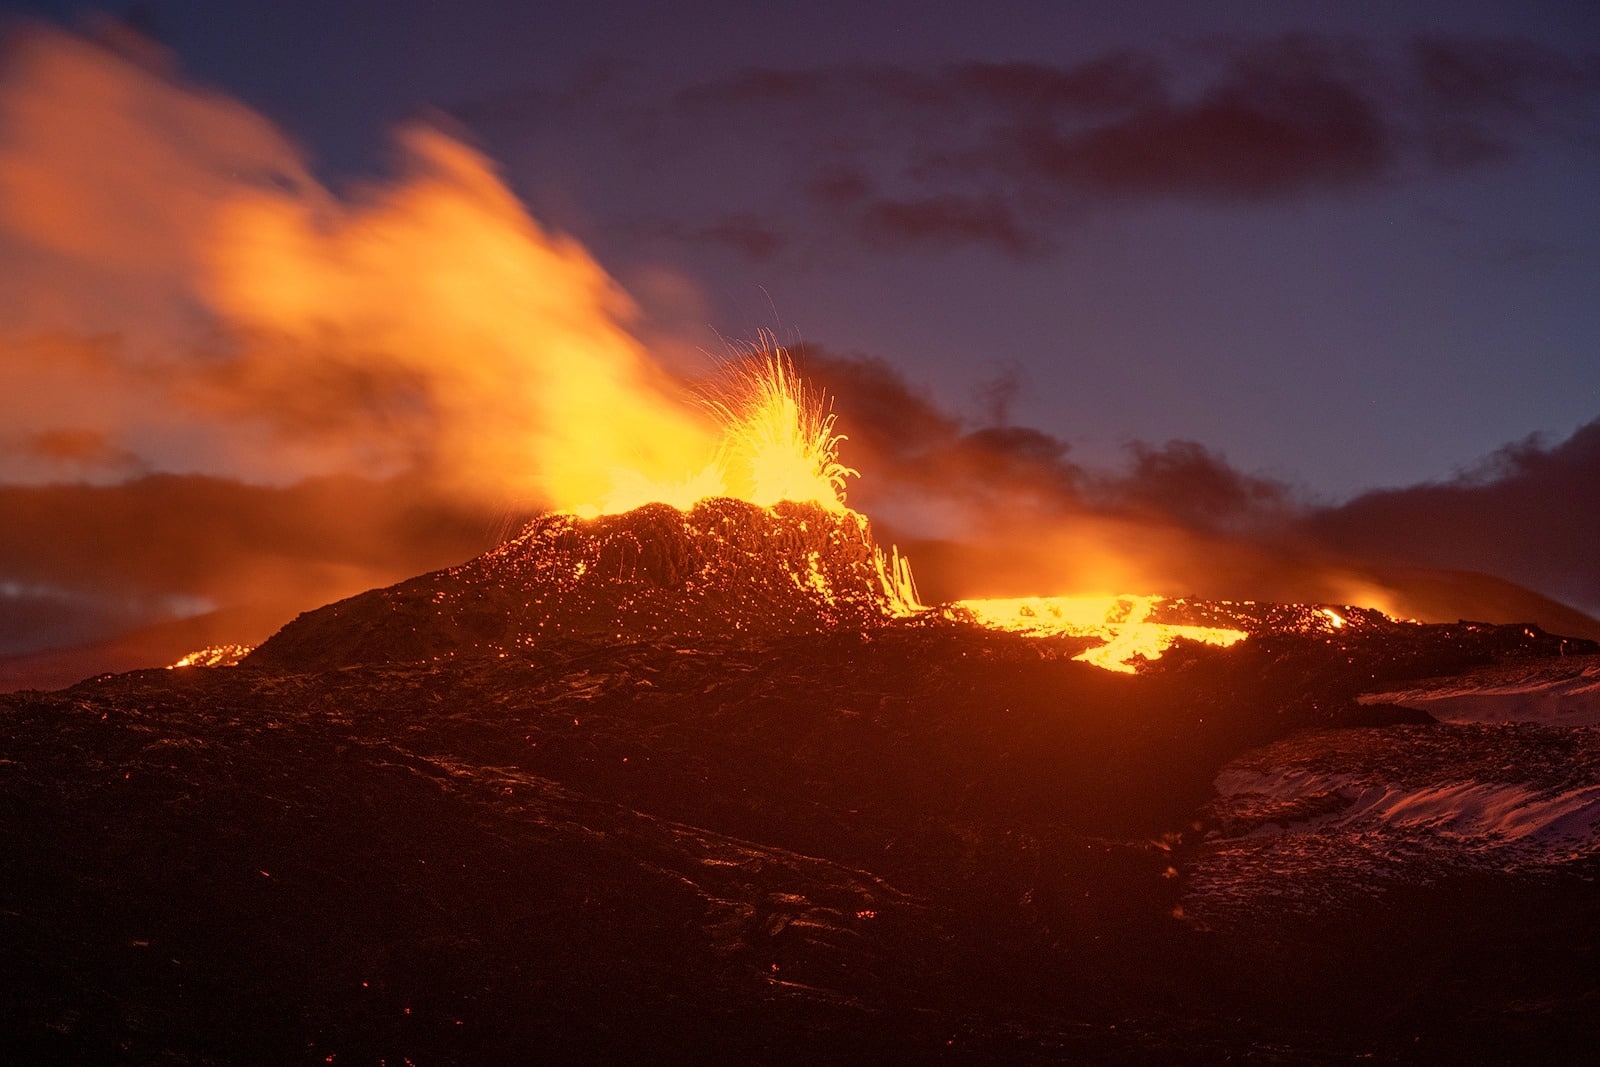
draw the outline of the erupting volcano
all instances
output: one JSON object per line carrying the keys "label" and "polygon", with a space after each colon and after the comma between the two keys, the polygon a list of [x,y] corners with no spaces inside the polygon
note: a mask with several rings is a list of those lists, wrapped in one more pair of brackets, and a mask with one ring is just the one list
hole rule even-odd
{"label": "erupting volcano", "polygon": [[[773,1061],[954,1056],[990,1060],[1280,1053],[1313,1059],[1369,1052],[1564,1051],[1593,1032],[1591,950],[1600,940],[1590,881],[1600,857],[1600,761],[1586,701],[1600,646],[1522,625],[1404,623],[1371,608],[1125,595],[972,599],[922,605],[906,558],[875,543],[865,517],[846,506],[842,435],[826,397],[803,383],[786,354],[767,344],[674,408],[658,390],[645,406],[685,433],[656,440],[646,468],[578,463],[582,477],[545,476],[560,506],[477,558],[307,611],[253,650],[225,645],[194,652],[169,669],[100,676],[63,691],[2,697],[6,742],[1,1037],[24,1057],[187,1061],[311,1057],[327,1063],[670,1057]],[[1486,974],[1505,965],[1524,976],[1512,987],[1427,988],[1431,968]],[[1499,1021],[1543,1002],[1536,1041],[1501,1039]],[[1468,671],[1516,672],[1510,697]]]}
{"label": "erupting volcano", "polygon": [[[1452,591],[1483,576],[1360,565],[1310,538],[1273,484],[1232,473],[1197,445],[1135,450],[1139,478],[1097,480],[1064,459],[1066,442],[995,418],[975,429],[917,396],[883,364],[783,350],[769,334],[695,383],[702,356],[667,359],[632,332],[633,305],[581,246],[538,225],[484,156],[434,127],[405,130],[399,178],[341,196],[263,118],[83,41],[43,37],[16,89],[0,82],[0,238],[15,229],[49,296],[17,307],[78,310],[77,334],[39,332],[0,351],[34,402],[16,404],[17,523],[56,507],[90,530],[76,555],[34,535],[28,549],[51,566],[87,567],[129,618],[290,601],[272,635],[168,622],[201,639],[62,689],[0,695],[0,1044],[17,1062],[282,1063],[754,1062],[1574,1061],[1589,1053],[1599,1021],[1600,643],[1520,621],[1477,622],[1377,599],[1399,588]],[[868,179],[844,173],[812,191],[882,225],[994,229],[960,199],[866,205]],[[961,75],[994,97],[1091,99],[1082,82],[1009,65]],[[58,281],[75,257],[161,307],[150,323],[101,323],[118,305]],[[1196,129],[1280,123],[1232,87],[1208,97]],[[852,379],[877,402],[877,419],[847,420],[812,370]],[[77,164],[103,131],[145,162],[111,176]],[[920,592],[901,548],[917,536],[943,568]],[[1594,622],[1503,582],[1498,601]],[[861,502],[886,467],[899,511]],[[140,566],[167,582],[153,607],[127,573]],[[917,525],[944,507],[961,513],[946,541]],[[183,195],[124,221],[120,211],[174,187]],[[752,81],[786,98],[812,83],[780,76]],[[1193,481],[1201,490],[1171,506],[1150,496]],[[1147,126],[1180,124],[1158,91]],[[0,596],[64,598],[6,579]],[[871,72],[906,98],[944,95]],[[1232,582],[1316,592],[1261,596]],[[1547,474],[1533,446],[1508,458]],[[518,516],[490,541],[486,515]],[[1328,98],[1314,78],[1287,95]],[[62,120],[92,104],[99,126]]]}
{"label": "erupting volcano", "polygon": [[[951,1055],[993,1060],[1251,1053],[1264,1047],[1312,1059],[1366,1052],[1562,1051],[1591,1034],[1589,949],[1600,943],[1590,878],[1600,857],[1600,762],[1586,710],[1555,713],[1587,691],[1600,646],[1520,625],[1403,623],[1372,609],[1131,596],[919,602],[908,563],[845,504],[841,441],[825,397],[807,390],[782,352],[762,351],[699,401],[720,431],[704,465],[669,487],[613,470],[600,502],[548,513],[478,558],[306,612],[254,650],[210,648],[171,668],[95,678],[63,691],[0,697],[6,731],[3,1037],[30,1058],[296,1058],[343,1061],[691,1056],[773,1061]],[[1428,987],[1434,967],[1472,975],[1516,967],[1515,985]],[[1541,1002],[1536,1040],[1503,1037],[1499,1020]],[[1516,670],[1509,697],[1465,671]],[[1454,674],[1447,703],[1419,679]]]}
{"label": "erupting volcano", "polygon": [[[814,633],[844,628],[865,632],[930,611],[919,603],[909,561],[872,541],[865,517],[845,506],[845,479],[858,473],[842,464],[827,398],[809,390],[782,349],[765,349],[730,367],[706,406],[717,415],[724,434],[712,463],[683,483],[662,486],[630,472],[614,472],[606,507],[585,506],[537,519],[516,538],[466,564],[333,604],[294,621],[251,656],[251,663],[321,669],[344,664],[437,658],[464,650],[531,651],[543,640],[567,637],[627,640]],[[1183,602],[1165,606],[1158,596],[962,600],[931,612],[930,618],[1028,634],[1098,641],[1077,657],[1111,671],[1134,672],[1134,659],[1154,660],[1177,639],[1225,646],[1245,638],[1244,630],[1187,622]]]}

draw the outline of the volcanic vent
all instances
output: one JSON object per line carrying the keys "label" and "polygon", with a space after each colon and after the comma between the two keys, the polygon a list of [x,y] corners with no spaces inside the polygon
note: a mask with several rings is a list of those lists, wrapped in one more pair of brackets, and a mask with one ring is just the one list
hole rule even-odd
{"label": "volcanic vent", "polygon": [[374,590],[302,615],[257,649],[247,662],[279,668],[309,670],[364,663],[424,660],[470,649],[525,649],[544,639],[568,637],[625,641],[677,637],[770,636],[876,626],[916,609],[907,563],[896,553],[884,554],[873,542],[865,519],[856,512],[788,502],[766,507],[726,498],[713,498],[682,511],[664,504],[649,504],[624,514],[583,518],[564,513],[539,517],[516,538],[464,564]]}

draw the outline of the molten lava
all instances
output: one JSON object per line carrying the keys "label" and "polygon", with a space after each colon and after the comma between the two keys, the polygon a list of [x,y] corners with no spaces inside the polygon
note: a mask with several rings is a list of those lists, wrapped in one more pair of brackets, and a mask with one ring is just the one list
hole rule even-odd
{"label": "molten lava", "polygon": [[[762,346],[726,368],[721,380],[708,389],[704,404],[722,431],[714,455],[698,472],[677,481],[655,481],[632,469],[612,470],[610,491],[601,504],[582,504],[568,509],[582,520],[627,513],[650,504],[664,504],[686,513],[702,501],[726,498],[770,509],[783,502],[813,505],[856,522],[865,536],[866,519],[845,505],[845,480],[860,473],[839,461],[838,449],[845,436],[835,431],[836,418],[827,395],[808,386],[798,375],[788,354],[767,336]],[[887,612],[904,616],[921,610],[908,561],[892,545],[888,554],[873,545],[871,563]],[[841,593],[832,586],[815,551],[804,561],[802,585],[831,605]]]}
{"label": "molten lava", "polygon": [[725,428],[724,482],[732,491],[728,493],[765,507],[782,500],[817,504],[829,510],[844,511],[844,480],[860,473],[838,461],[837,450],[845,435],[833,433],[836,418],[825,395],[811,391],[795,373],[791,361],[781,349],[770,346],[743,364],[733,366],[724,398],[711,401]]}
{"label": "molten lava", "polygon": [[1037,636],[1099,637],[1106,643],[1087,650],[1074,658],[1114,672],[1134,673],[1133,658],[1156,659],[1178,638],[1227,647],[1247,637],[1245,632],[1231,628],[1148,622],[1152,608],[1164,598],[1122,595],[1110,597],[1041,597],[962,600],[952,605],[952,613],[990,628]]}
{"label": "molten lava", "polygon": [[583,517],[627,512],[648,503],[665,503],[684,511],[703,499],[724,497],[768,507],[782,501],[816,504],[830,511],[843,512],[845,479],[859,474],[838,460],[838,446],[845,436],[834,432],[836,418],[825,395],[808,387],[795,371],[788,353],[770,341],[725,369],[722,380],[709,387],[703,404],[718,428],[711,456],[698,455],[694,445],[678,458],[678,466],[691,473],[677,479],[651,479],[635,469],[612,468],[609,490],[600,501],[571,505],[570,510]]}
{"label": "molten lava", "polygon": [[206,647],[190,652],[168,666],[170,670],[188,667],[209,667],[232,666],[238,663],[253,650],[253,646],[234,643],[226,643]]}

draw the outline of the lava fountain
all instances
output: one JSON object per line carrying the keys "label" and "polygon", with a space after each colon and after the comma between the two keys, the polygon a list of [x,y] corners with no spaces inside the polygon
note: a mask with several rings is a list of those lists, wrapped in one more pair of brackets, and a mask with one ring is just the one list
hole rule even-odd
{"label": "lava fountain", "polygon": [[[725,497],[769,507],[781,501],[816,504],[830,511],[845,512],[845,480],[860,473],[838,461],[838,446],[846,437],[834,431],[836,419],[828,398],[800,379],[786,350],[764,338],[764,344],[725,366],[720,377],[705,387],[701,405],[720,431],[712,454],[697,471],[679,480],[652,480],[636,470],[621,467],[610,470],[611,485],[601,504],[581,504],[570,509],[581,517],[621,513],[649,503],[666,503],[683,510],[702,499]],[[697,461],[692,453],[679,458],[686,470]]]}

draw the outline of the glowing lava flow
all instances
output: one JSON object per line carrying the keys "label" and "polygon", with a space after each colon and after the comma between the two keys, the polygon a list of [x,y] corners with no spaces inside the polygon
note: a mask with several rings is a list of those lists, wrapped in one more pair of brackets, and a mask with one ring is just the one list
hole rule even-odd
{"label": "glowing lava flow", "polygon": [[1164,598],[1123,595],[1111,597],[1039,597],[962,600],[951,605],[955,613],[989,628],[1036,636],[1097,637],[1106,643],[1085,651],[1074,658],[1108,670],[1133,674],[1135,656],[1154,661],[1178,638],[1227,647],[1247,637],[1243,631],[1224,628],[1147,622],[1152,607]]}
{"label": "glowing lava flow", "polygon": [[168,669],[191,667],[211,667],[235,665],[253,650],[254,646],[239,644],[221,644],[203,648],[189,653],[170,665]]}

